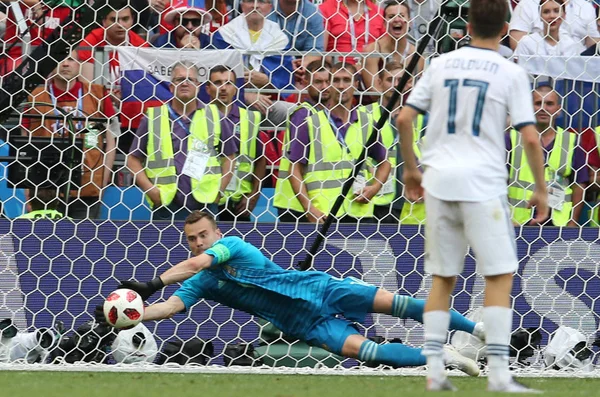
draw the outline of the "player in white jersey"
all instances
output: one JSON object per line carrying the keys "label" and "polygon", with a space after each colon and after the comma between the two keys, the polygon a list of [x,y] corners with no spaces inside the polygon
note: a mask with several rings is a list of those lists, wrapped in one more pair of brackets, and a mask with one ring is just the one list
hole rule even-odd
{"label": "player in white jersey", "polygon": [[[404,178],[407,199],[416,200],[424,196],[426,208],[426,245],[425,270],[433,275],[433,283],[425,309],[425,343],[423,353],[428,358],[427,390],[455,390],[446,377],[442,357],[448,323],[449,297],[453,290],[456,276],[462,272],[468,245],[472,248],[477,260],[477,269],[486,279],[486,292],[483,315],[486,337],[489,372],[488,391],[529,392],[533,391],[512,379],[508,369],[509,346],[512,318],[510,299],[513,273],[518,269],[513,227],[507,203],[507,175],[504,136],[508,114],[514,128],[518,129],[534,176],[535,190],[529,203],[537,208],[537,221],[544,221],[548,216],[547,195],[543,171],[543,159],[533,110],[528,76],[522,68],[506,60],[497,53],[501,37],[505,35],[508,27],[504,21],[508,11],[506,0],[472,0],[470,4],[468,29],[472,45],[441,56],[433,61],[413,90],[398,118],[402,154],[405,161]],[[419,112],[429,112],[429,120],[422,155],[423,176],[419,170],[412,146],[412,124]]]}

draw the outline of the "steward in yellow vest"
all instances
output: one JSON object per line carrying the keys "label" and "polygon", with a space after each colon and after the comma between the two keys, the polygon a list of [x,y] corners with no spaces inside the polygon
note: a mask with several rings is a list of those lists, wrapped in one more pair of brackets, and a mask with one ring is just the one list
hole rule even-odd
{"label": "steward in yellow vest", "polygon": [[202,107],[197,98],[199,84],[197,71],[193,65],[185,63],[179,63],[173,66],[171,88],[175,98],[161,107],[147,109],[147,116],[140,124],[126,163],[136,177],[136,184],[145,192],[153,212],[153,220],[184,220],[190,212],[197,209],[206,210],[216,215],[218,211],[218,204],[233,175],[238,144],[229,125],[224,122],[218,108],[213,105]]}
{"label": "steward in yellow vest", "polygon": [[[402,105],[403,101],[411,86],[410,82],[405,86],[400,102],[396,104],[389,121],[384,126],[381,132],[381,139],[383,144],[387,149],[392,171],[379,192],[373,200],[375,204],[375,217],[379,222],[386,223],[419,224],[425,222],[425,214],[424,203],[412,203],[405,200],[402,196],[402,184],[401,180],[403,160],[399,152],[398,133],[395,123],[395,115]],[[381,102],[368,105],[363,108],[373,116],[374,124],[380,118],[382,110],[381,106],[389,102],[404,72],[404,67],[402,63],[394,61],[388,61],[377,75],[378,89],[382,94]],[[413,128],[414,143],[413,147],[417,157],[420,157],[420,140],[423,134],[424,116],[419,115]]]}
{"label": "steward in yellow vest", "polygon": [[[375,207],[374,212],[375,218],[385,223],[393,223],[393,217],[389,216],[392,210],[391,205],[397,196],[396,181],[397,158],[398,134],[388,120],[384,125],[380,133],[382,143],[387,150],[387,157],[391,167],[391,171],[386,180],[382,181],[383,185],[381,189],[372,200]],[[382,109],[380,103],[373,103],[365,106],[361,106],[361,110],[363,110],[372,116],[375,125],[381,116]],[[373,165],[369,163],[369,169]]]}
{"label": "steward in yellow vest", "polygon": [[[547,152],[547,157],[545,167],[545,180],[548,186],[549,197],[548,201],[551,209],[551,221],[554,226],[567,226],[574,216],[573,205],[581,202],[583,186],[577,186],[577,182],[585,185],[587,181],[574,179],[574,174],[581,168],[576,160],[577,135],[557,127],[555,137],[550,146],[545,148]],[[528,202],[533,192],[534,186],[533,176],[523,147],[520,143],[520,134],[515,130],[510,130],[509,160],[508,200],[513,212],[513,223],[521,225],[527,225],[533,217],[533,209],[528,208]],[[577,197],[573,193],[578,188]],[[581,171],[587,173],[586,169]]]}
{"label": "steward in yellow vest", "polygon": [[[287,119],[282,148],[282,159],[280,160],[279,171],[274,199],[274,205],[278,211],[278,219],[283,222],[313,221],[322,221],[320,212],[314,208],[305,209],[299,198],[301,192],[304,205],[309,204],[304,195],[306,189],[302,187],[303,176],[308,146],[308,142],[301,142],[297,139],[300,128],[305,127],[306,119],[324,108],[331,98],[331,64],[323,60],[314,60],[307,65],[306,70],[310,83],[307,88],[308,99],[293,110]],[[307,129],[303,128],[301,138],[308,138]]]}
{"label": "steward in yellow vest", "polygon": [[[307,144],[309,142],[300,142],[296,137],[299,129],[306,126],[307,120],[309,117],[317,113],[322,106],[313,105],[311,102],[302,102],[297,108],[293,110],[288,119],[284,136],[282,148],[282,156],[280,160],[278,176],[274,197],[274,205],[278,210],[279,219],[283,221],[294,222],[298,220],[306,221],[306,214],[307,212],[301,203],[292,185],[292,168],[297,160],[295,146]],[[298,150],[306,153],[309,148],[302,146]],[[292,133],[295,138],[292,140]]]}
{"label": "steward in yellow vest", "polygon": [[[381,132],[381,138],[383,145],[388,149],[388,159],[392,169],[387,180],[386,180],[378,194],[372,199],[375,206],[375,217],[384,223],[420,224],[425,222],[425,212],[424,203],[412,203],[404,201],[401,212],[393,208],[394,201],[401,200],[402,191],[398,191],[396,182],[397,174],[397,168],[402,166],[398,162],[398,133],[395,125],[387,121]],[[424,120],[424,116],[420,114],[414,127],[414,151],[418,158],[420,158],[420,140],[423,134]],[[365,111],[372,115],[374,125],[381,116],[381,105],[377,103],[373,103],[362,107]]]}
{"label": "steward in yellow vest", "polygon": [[259,198],[261,184],[266,174],[266,160],[263,145],[259,138],[259,128],[261,121],[261,114],[256,111],[247,110],[232,104],[232,108],[226,118],[233,124],[233,132],[239,142],[239,151],[236,156],[236,163],[234,175],[225,189],[224,196],[220,202],[219,221],[250,221],[250,215]]}
{"label": "steward in yellow vest", "polygon": [[236,76],[233,70],[226,66],[219,65],[212,68],[209,73],[209,84],[205,87],[211,99],[211,103],[218,108],[225,120],[232,128],[234,136],[239,143],[234,173],[229,183],[225,188],[224,194],[219,203],[219,221],[250,221],[252,212],[259,198],[261,183],[266,174],[266,159],[262,143],[259,138],[259,129],[262,118],[260,112],[250,110],[240,107],[234,102],[238,92],[236,84]]}
{"label": "steward in yellow vest", "polygon": [[[331,106],[294,123],[295,132],[293,139],[288,132],[284,145],[274,203],[276,207],[306,214],[306,219],[312,222],[322,222],[330,213],[334,203],[341,193],[342,186],[353,170],[354,162],[359,156],[369,136],[373,133],[373,120],[367,113],[354,109],[353,103],[357,82],[354,77],[358,74],[356,67],[350,64],[338,63],[332,66],[332,85],[329,90]],[[372,199],[382,186],[381,181],[387,179],[390,169],[386,151],[379,139],[368,149],[368,157],[373,158],[378,165],[374,178],[370,179],[365,169],[361,170],[362,184],[358,178],[338,212],[333,215],[349,222],[354,222],[358,220],[368,221],[372,219],[374,206]],[[289,179],[290,184],[284,185],[279,182],[283,179]]]}
{"label": "steward in yellow vest", "polygon": [[[367,113],[360,111],[352,111],[351,122],[342,140],[335,132],[327,110],[321,110],[306,119],[304,128],[307,133],[307,139],[303,140],[307,146],[306,150],[308,157],[302,175],[302,184],[306,190],[301,199],[307,200],[302,204],[290,183],[281,183],[282,180],[294,178],[289,172],[292,162],[289,157],[290,151],[288,146],[284,146],[283,157],[280,164],[279,177],[275,194],[274,205],[280,208],[287,207],[299,212],[309,211],[312,206],[325,215],[328,215],[337,197],[341,194],[342,186],[351,174],[355,161],[360,154],[369,135],[373,133],[373,120]],[[348,216],[345,220],[350,221],[365,218],[372,218],[374,205],[372,201],[361,203],[356,200],[355,189],[352,189],[336,216],[340,218]],[[375,161],[379,164],[378,169],[386,167],[389,174],[389,163],[385,157]],[[361,174],[368,186],[372,181],[368,179],[368,174],[363,170]]]}
{"label": "steward in yellow vest", "polygon": [[[425,206],[424,202],[416,202],[404,201],[400,218],[400,224],[415,225],[425,224],[426,219]],[[419,161],[421,158],[421,148],[424,138],[425,140],[424,131],[424,115],[420,114],[416,118],[416,123],[413,127],[413,145],[414,153]]]}

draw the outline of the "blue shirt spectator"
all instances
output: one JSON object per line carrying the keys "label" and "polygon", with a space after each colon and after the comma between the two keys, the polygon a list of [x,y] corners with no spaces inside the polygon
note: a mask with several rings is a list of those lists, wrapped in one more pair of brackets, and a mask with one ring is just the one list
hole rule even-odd
{"label": "blue shirt spectator", "polygon": [[280,27],[290,40],[287,48],[296,51],[324,51],[324,37],[322,33],[324,30],[324,23],[323,18],[317,6],[308,0],[280,0],[274,2],[274,8],[267,18],[272,21],[278,23]]}

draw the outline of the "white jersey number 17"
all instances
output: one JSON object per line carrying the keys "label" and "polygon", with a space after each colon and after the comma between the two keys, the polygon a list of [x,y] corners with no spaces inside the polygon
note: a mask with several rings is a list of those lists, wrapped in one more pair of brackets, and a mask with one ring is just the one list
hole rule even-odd
{"label": "white jersey number 17", "polygon": [[[479,80],[469,79],[464,79],[462,82],[462,86],[467,87],[476,87],[478,90],[478,95],[474,115],[472,127],[472,134],[475,136],[479,136],[480,132],[480,126],[486,94],[489,84],[490,83]],[[444,82],[444,86],[450,88],[449,109],[448,124],[447,128],[449,134],[454,134],[456,131],[456,127],[455,123],[458,92],[458,88],[461,84],[461,80],[457,79],[446,79]]]}

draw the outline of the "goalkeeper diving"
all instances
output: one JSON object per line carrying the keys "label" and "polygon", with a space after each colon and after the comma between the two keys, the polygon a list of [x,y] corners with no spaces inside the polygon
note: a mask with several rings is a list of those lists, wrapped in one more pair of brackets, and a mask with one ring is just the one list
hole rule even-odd
{"label": "goalkeeper diving", "polygon": [[[383,364],[395,367],[426,365],[426,357],[422,355],[421,349],[397,343],[380,345],[366,338],[355,329],[353,322],[363,323],[368,313],[383,313],[402,319],[413,319],[422,323],[425,301],[392,293],[354,278],[337,278],[320,271],[303,272],[283,269],[264,256],[258,248],[236,236],[223,236],[211,214],[195,210],[187,217],[184,227],[185,235],[193,256],[174,266],[155,279],[148,282],[123,281],[119,287],[135,290],[145,300],[166,285],[182,282],[181,286],[168,300],[146,307],[143,320],[158,320],[172,317],[176,314],[189,309],[201,299],[208,299],[262,318],[271,322],[285,334],[305,341],[311,345],[321,347],[331,352],[373,364]],[[445,350],[445,362],[447,366],[456,368],[472,376],[479,375],[478,364],[447,346]],[[484,340],[483,324],[476,324],[455,311],[451,311],[450,329],[467,332]],[[105,321],[101,308],[95,313],[99,321]]]}

